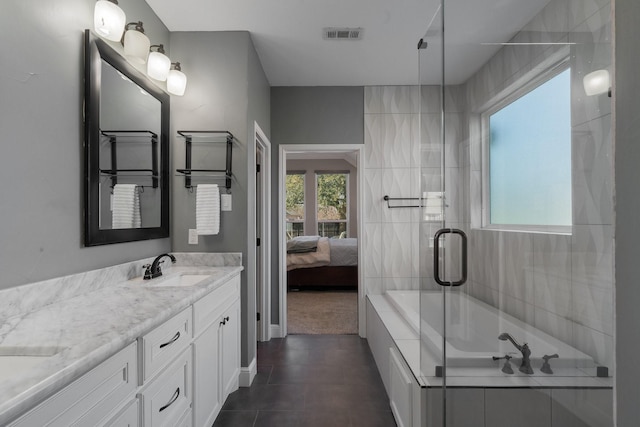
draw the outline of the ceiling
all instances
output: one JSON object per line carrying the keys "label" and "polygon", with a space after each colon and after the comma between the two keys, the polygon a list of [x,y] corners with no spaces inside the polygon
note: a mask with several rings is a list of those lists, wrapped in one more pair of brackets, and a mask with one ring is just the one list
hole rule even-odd
{"label": "ceiling", "polygon": [[[180,0],[146,0],[170,31],[231,31],[246,30],[250,32],[268,80],[271,86],[356,86],[379,85],[413,85],[418,83],[418,41],[424,37],[429,41],[429,48],[421,53],[426,56],[421,65],[422,84],[437,84],[441,81],[442,55],[440,32],[440,0]],[[451,0],[446,2],[445,21],[447,46],[445,67],[448,84],[462,83],[495,53],[501,46],[480,44],[506,42],[534,16],[550,0]],[[323,40],[323,27],[363,27],[363,40]]]}

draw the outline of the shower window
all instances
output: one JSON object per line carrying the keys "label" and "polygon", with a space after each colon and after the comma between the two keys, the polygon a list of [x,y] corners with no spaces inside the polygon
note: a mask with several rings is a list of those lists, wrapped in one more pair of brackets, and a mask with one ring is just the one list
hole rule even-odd
{"label": "shower window", "polygon": [[304,235],[305,207],[305,177],[304,173],[287,173],[286,178],[286,239],[287,241],[295,237]]}
{"label": "shower window", "polygon": [[569,232],[572,223],[571,158],[571,70],[566,66],[547,73],[525,87],[517,90],[508,98],[497,104],[482,116],[485,132],[483,172],[484,180],[484,227],[489,228],[524,230],[542,230],[556,232]]}

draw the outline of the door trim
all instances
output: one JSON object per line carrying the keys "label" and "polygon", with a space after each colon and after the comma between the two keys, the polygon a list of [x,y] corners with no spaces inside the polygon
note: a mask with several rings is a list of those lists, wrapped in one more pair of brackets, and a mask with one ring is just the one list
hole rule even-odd
{"label": "door trim", "polygon": [[357,179],[357,209],[356,213],[357,221],[358,243],[358,328],[360,337],[366,337],[366,324],[365,289],[363,277],[363,260],[362,241],[364,233],[363,214],[362,216],[363,202],[364,144],[280,144],[279,148],[278,177],[278,227],[279,287],[279,336],[284,338],[287,334],[287,315],[286,311],[287,303],[286,274],[286,243],[284,235],[286,229],[285,204],[286,162],[288,154],[304,153],[356,153],[357,157],[356,161]]}
{"label": "door trim", "polygon": [[[256,310],[261,316],[260,326],[256,332],[258,341],[269,341],[271,337],[270,325],[271,321],[271,279],[271,234],[272,230],[271,221],[271,143],[256,121],[254,123],[254,139],[256,153],[259,147],[262,153],[261,160],[261,193],[262,204],[261,209],[262,213],[261,218],[253,219],[254,231],[252,235],[252,246],[254,250],[254,256],[253,267],[256,268],[257,247],[256,238],[257,240],[256,220],[260,220],[262,233],[260,254],[262,267],[258,282],[261,286],[260,293],[261,298],[256,303]],[[254,182],[257,171],[256,163],[254,154],[253,159],[253,177],[250,181]]]}

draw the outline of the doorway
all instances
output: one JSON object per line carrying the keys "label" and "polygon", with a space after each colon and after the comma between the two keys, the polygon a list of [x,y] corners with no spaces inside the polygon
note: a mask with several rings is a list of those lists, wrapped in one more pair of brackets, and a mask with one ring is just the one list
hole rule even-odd
{"label": "doorway", "polygon": [[[351,295],[358,313],[352,313],[355,323],[353,331],[364,337],[365,324],[360,242],[363,228],[361,218],[362,202],[361,179],[363,156],[363,145],[331,145],[281,145],[279,164],[279,264],[280,268],[279,281],[279,335],[283,337],[290,333],[301,333],[289,330],[289,295],[294,295],[290,301],[295,304],[305,304],[304,300],[320,304],[320,298],[331,300],[331,295],[341,301],[337,304],[349,304],[347,295],[340,295],[340,291],[347,293],[344,289],[352,286]],[[313,193],[314,206],[318,183],[324,179],[349,182],[344,199],[351,200],[352,207],[348,218],[325,216],[319,214],[318,207],[312,207],[306,203],[304,209],[304,225],[300,225],[300,218],[287,221],[287,202],[286,198],[287,172],[302,173],[301,165],[305,165],[305,187],[309,193]],[[294,234],[300,236],[323,236],[315,244],[318,253],[324,251],[323,246],[352,245],[353,266],[340,266],[334,269],[328,256],[317,253],[323,259],[317,267],[305,267],[291,271],[302,271],[305,277],[293,276],[287,269],[287,242]],[[335,305],[333,310],[320,315],[321,319],[333,315],[341,316],[339,306]],[[327,285],[336,293],[332,295],[320,289]],[[343,274],[352,274],[351,282],[346,283]],[[305,306],[302,311],[306,317],[312,306]],[[338,278],[327,276],[338,271]],[[329,175],[337,175],[346,175],[342,178]],[[351,273],[339,270],[343,267]],[[342,329],[335,329],[336,333],[341,333]],[[333,290],[334,283],[340,285]],[[334,254],[338,254],[339,250],[334,250]],[[289,264],[293,263],[290,255]],[[308,292],[318,292],[315,295]],[[321,313],[323,307],[318,307]]]}

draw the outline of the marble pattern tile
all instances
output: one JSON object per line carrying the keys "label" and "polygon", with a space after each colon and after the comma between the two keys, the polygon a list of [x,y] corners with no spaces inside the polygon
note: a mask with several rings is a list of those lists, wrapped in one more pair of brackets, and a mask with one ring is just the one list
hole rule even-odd
{"label": "marble pattern tile", "polygon": [[577,287],[590,286],[606,289],[613,289],[613,227],[606,225],[602,226],[598,225],[589,226],[583,225],[577,225],[573,227],[572,244],[572,278],[574,289]]}
{"label": "marble pattern tile", "polygon": [[534,263],[533,260],[533,245],[532,236],[527,233],[504,233],[499,233],[499,263],[500,267],[499,284],[499,288],[501,292],[509,296],[532,303],[534,299],[533,275],[532,271]]}
{"label": "marble pattern tile", "polygon": [[[412,175],[412,170],[408,168],[397,168],[393,169],[384,169],[382,175],[382,184],[380,188],[380,200],[387,194],[392,198],[412,198],[419,197],[419,194],[412,193],[411,182]],[[387,208],[385,202],[382,214],[384,222],[410,222],[412,218],[415,208]],[[409,200],[407,201],[393,201],[393,205],[412,205],[417,202]]]}
{"label": "marble pattern tile", "polygon": [[534,301],[536,306],[566,318],[570,318],[572,313],[571,268],[571,236],[546,234],[534,234],[533,239],[533,246],[534,250],[533,259],[533,288],[535,292],[535,297]]}
{"label": "marble pattern tile", "polygon": [[382,155],[383,167],[388,168],[404,168],[412,166],[411,162],[412,144],[412,136],[411,115],[407,114],[384,114],[380,121],[380,135],[381,141],[379,141],[382,147]]}
{"label": "marble pattern tile", "polygon": [[363,186],[364,197],[363,212],[365,223],[372,223],[381,222],[383,217],[383,209],[386,209],[386,203],[384,203],[382,199],[384,195],[380,195],[382,186],[383,173],[383,169],[365,169],[364,175]]}
{"label": "marble pattern tile", "polygon": [[364,114],[378,114],[383,113],[382,102],[382,98],[383,86],[364,86]]}
{"label": "marble pattern tile", "polygon": [[534,326],[552,336],[566,343],[573,343],[574,329],[576,324],[568,319],[557,315],[541,308],[536,307],[534,315],[535,315]]}
{"label": "marble pattern tile", "polygon": [[403,114],[415,113],[419,113],[419,95],[418,86],[383,86],[381,95],[382,111],[383,113],[392,114],[405,113]]}
{"label": "marble pattern tile", "polygon": [[441,126],[441,118],[440,114],[422,114],[420,117],[420,142],[419,147],[421,167],[441,167],[441,162],[442,144],[440,132]]}
{"label": "marble pattern tile", "polygon": [[613,220],[613,153],[611,127],[611,116],[608,115],[577,127],[573,131],[572,158],[574,202],[574,224],[611,224]]}
{"label": "marble pattern tile", "polygon": [[382,225],[382,278],[406,278],[411,277],[413,259],[412,254],[412,247],[411,243],[413,226],[409,223],[388,223]]}
{"label": "marble pattern tile", "polygon": [[367,278],[378,278],[382,277],[382,224],[378,223],[368,223],[364,225],[363,247],[364,251],[363,257],[364,261],[364,276]]}
{"label": "marble pattern tile", "polygon": [[384,152],[383,141],[381,137],[381,123],[384,118],[384,116],[380,114],[364,114],[364,134],[365,168],[380,168],[384,166]]}

